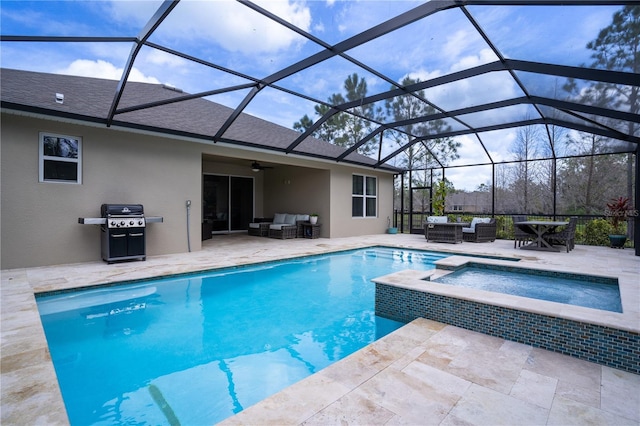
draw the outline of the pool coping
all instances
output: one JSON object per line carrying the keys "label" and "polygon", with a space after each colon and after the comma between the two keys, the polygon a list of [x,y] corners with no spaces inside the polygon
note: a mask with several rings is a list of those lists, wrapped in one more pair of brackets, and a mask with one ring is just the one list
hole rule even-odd
{"label": "pool coping", "polygon": [[555,317],[607,327],[616,328],[635,333],[640,333],[640,323],[636,314],[632,308],[631,286],[622,280],[618,280],[623,311],[620,313],[555,302],[469,288],[453,286],[432,281],[433,279],[472,264],[477,264],[503,266],[515,269],[549,271],[571,274],[584,275],[609,279],[618,277],[602,274],[585,273],[578,269],[562,268],[549,269],[547,265],[525,264],[495,259],[476,258],[465,256],[452,256],[435,262],[438,269],[427,271],[405,270],[378,277],[372,280],[376,283],[419,291],[507,308],[512,308],[531,313]]}

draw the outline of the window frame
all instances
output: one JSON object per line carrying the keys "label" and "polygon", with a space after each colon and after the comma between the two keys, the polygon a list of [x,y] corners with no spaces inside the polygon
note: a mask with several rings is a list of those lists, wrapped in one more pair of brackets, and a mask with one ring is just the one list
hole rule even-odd
{"label": "window frame", "polygon": [[[354,173],[352,176],[352,192],[351,196],[352,202],[352,218],[363,219],[374,219],[378,217],[378,199],[377,195],[378,191],[378,180],[377,176],[358,174]],[[357,193],[354,190],[354,180],[358,177],[362,179],[362,193]],[[354,205],[356,200],[362,200],[362,205],[361,207],[362,215],[354,215]],[[370,199],[374,201],[374,207],[375,211],[373,215],[367,215],[367,203]],[[371,179],[373,179],[373,194],[370,194],[370,188],[367,182]]]}
{"label": "window frame", "polygon": [[[38,165],[39,181],[41,183],[58,183],[76,185],[82,185],[82,137],[55,133],[51,132],[39,132],[38,152],[39,151],[38,159],[39,167]],[[75,140],[77,143],[77,153],[76,157],[67,157],[51,155],[46,155],[44,147],[46,138],[54,138]],[[45,162],[52,161],[63,163],[72,163],[76,165],[76,180],[54,179],[46,178],[45,173]]]}

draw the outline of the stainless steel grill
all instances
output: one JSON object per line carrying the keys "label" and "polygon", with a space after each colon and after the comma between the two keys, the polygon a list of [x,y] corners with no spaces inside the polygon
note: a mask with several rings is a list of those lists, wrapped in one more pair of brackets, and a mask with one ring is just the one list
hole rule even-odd
{"label": "stainless steel grill", "polygon": [[142,204],[102,204],[101,209],[101,218],[78,218],[79,224],[100,225],[101,231],[101,249],[102,259],[109,263],[126,260],[146,260],[146,224],[163,222],[163,216],[145,216]]}
{"label": "stainless steel grill", "polygon": [[109,263],[125,260],[146,260],[146,249],[145,232],[146,224],[143,206],[139,204],[130,204],[126,205],[118,204],[103,204],[101,207],[101,216],[106,219],[101,230],[101,238],[102,256],[103,260]]}

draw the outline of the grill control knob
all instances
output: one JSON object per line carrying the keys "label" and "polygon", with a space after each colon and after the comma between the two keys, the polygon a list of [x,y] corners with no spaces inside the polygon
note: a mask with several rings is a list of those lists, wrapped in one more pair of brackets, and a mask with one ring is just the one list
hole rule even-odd
{"label": "grill control knob", "polygon": [[129,222],[130,226],[133,226],[135,222],[132,220]]}
{"label": "grill control knob", "polygon": [[111,221],[111,226],[116,226],[116,222],[115,221]]}
{"label": "grill control knob", "polygon": [[125,221],[124,220],[120,222],[120,226],[124,226],[125,225]]}
{"label": "grill control knob", "polygon": [[138,225],[142,226],[143,225],[143,221],[141,220],[139,220],[138,223]]}

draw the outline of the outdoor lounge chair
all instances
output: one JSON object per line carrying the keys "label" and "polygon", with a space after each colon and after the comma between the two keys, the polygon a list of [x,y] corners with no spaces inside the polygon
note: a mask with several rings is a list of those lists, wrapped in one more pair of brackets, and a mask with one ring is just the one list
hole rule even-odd
{"label": "outdoor lounge chair", "polygon": [[563,230],[556,232],[552,232],[545,234],[545,238],[552,244],[557,244],[566,246],[567,253],[575,247],[575,235],[578,217],[572,217],[569,219],[569,223]]}
{"label": "outdoor lounge chair", "polygon": [[492,242],[496,240],[497,224],[495,218],[473,218],[469,228],[462,228],[463,241],[468,242]]}
{"label": "outdoor lounge chair", "polygon": [[[527,229],[523,229],[517,225],[513,225],[514,231],[514,248],[519,247],[524,243],[528,242],[535,238],[535,234],[533,230]],[[514,224],[518,222],[523,222],[527,220],[527,216],[523,215],[518,215],[514,216],[511,216]]]}
{"label": "outdoor lounge chair", "polygon": [[251,223],[249,223],[248,231],[248,235],[266,237],[268,237],[269,231],[269,224],[273,223],[273,219],[258,218],[254,218],[254,221]]}

